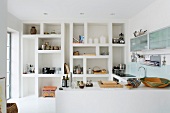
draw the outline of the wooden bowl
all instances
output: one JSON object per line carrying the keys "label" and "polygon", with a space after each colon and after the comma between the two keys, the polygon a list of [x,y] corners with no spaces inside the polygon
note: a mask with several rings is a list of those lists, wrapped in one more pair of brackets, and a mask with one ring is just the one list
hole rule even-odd
{"label": "wooden bowl", "polygon": [[163,88],[169,85],[170,84],[170,80],[163,78],[150,77],[148,78],[142,78],[140,79],[144,85],[148,87],[159,88]]}

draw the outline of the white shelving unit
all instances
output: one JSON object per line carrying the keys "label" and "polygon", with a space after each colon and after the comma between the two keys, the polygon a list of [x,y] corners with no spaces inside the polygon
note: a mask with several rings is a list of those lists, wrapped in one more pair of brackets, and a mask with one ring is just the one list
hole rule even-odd
{"label": "white shelving unit", "polygon": [[[37,97],[41,97],[42,95],[42,87],[45,86],[51,85],[60,86],[61,82],[61,79],[64,74],[64,43],[65,28],[65,24],[63,23],[43,23],[25,22],[27,23],[23,23],[22,41],[21,64],[22,70],[21,68],[22,82],[22,97],[27,96],[33,95]],[[55,74],[42,74],[42,68],[46,67],[50,67],[51,69],[53,66],[56,70]],[[49,42],[49,46],[58,46],[58,50],[50,49],[52,50],[42,50],[42,46],[45,42]],[[31,64],[35,68],[35,72],[33,73],[29,73],[25,74],[24,71],[26,64],[30,65]],[[37,34],[30,34],[30,30],[32,26],[36,26],[35,27],[37,31]],[[61,69],[60,73],[58,73],[57,69]],[[51,34],[51,32],[55,33],[57,34]],[[48,32],[50,34],[44,34]]]}
{"label": "white shelving unit", "polygon": [[[67,23],[59,22],[29,22],[25,21],[27,22],[23,22],[21,43],[22,47],[21,48],[21,68],[22,86],[21,90],[22,94],[22,97],[27,96],[35,95],[37,97],[41,97],[42,92],[41,90],[43,86],[48,85],[54,85],[58,87],[61,86],[61,80],[64,75],[64,67],[65,59],[69,60],[70,71],[74,73],[73,68],[78,65],[82,68],[82,73],[78,74],[73,74],[73,80],[77,82],[77,80],[86,82],[88,80],[96,81],[101,80],[112,80],[114,76],[113,77],[112,71],[112,67],[121,63],[126,63],[126,54],[125,52],[126,48],[126,44],[113,44],[112,42],[112,38],[119,38],[119,34],[122,33],[124,34],[125,42],[126,43],[126,39],[125,22],[119,22],[115,23],[111,22],[74,22],[76,23],[71,22]],[[61,73],[50,74],[42,74],[42,67],[54,67],[57,69],[61,69]],[[106,74],[88,74],[87,71],[90,67],[92,69],[96,66],[102,69],[106,69]],[[42,46],[45,42],[49,42],[49,45],[54,46],[59,46],[60,50],[41,50]],[[33,65],[35,69],[34,73],[23,74],[26,64]],[[30,30],[33,25],[37,30],[37,34],[30,34]],[[79,41],[79,37],[84,37],[82,43],[73,43],[73,38]],[[79,51],[80,55],[73,55],[73,51]],[[100,40],[101,37],[105,37],[105,40],[101,41]],[[70,38],[65,40],[65,37]],[[54,32],[57,34],[50,34]],[[97,40],[98,44],[94,41]],[[69,49],[68,53],[65,52]],[[70,54],[66,56],[65,54]],[[67,43],[67,45],[64,44]]]}
{"label": "white shelving unit", "polygon": [[[78,65],[83,68],[83,73],[81,74],[73,74],[73,77],[77,78],[80,77],[85,82],[91,79],[95,81],[100,80],[111,80],[113,79],[112,72],[112,67],[121,63],[125,63],[125,50],[126,44],[113,44],[112,42],[112,38],[119,38],[119,34],[121,33],[125,34],[125,23],[91,23],[85,22],[83,23],[70,23],[70,68],[71,72],[74,72],[73,68]],[[96,66],[102,69],[106,69],[107,73],[105,74],[88,74],[87,70],[90,68],[92,69]],[[75,38],[78,40],[79,35],[83,35],[84,39],[83,43],[73,43],[73,38]],[[105,41],[104,42],[100,42],[100,40],[101,36],[105,37]],[[80,55],[73,55],[73,52],[75,52],[78,51]],[[98,43],[95,43],[96,38]],[[90,40],[92,40],[92,44],[91,42]],[[126,39],[126,34],[125,37]]]}

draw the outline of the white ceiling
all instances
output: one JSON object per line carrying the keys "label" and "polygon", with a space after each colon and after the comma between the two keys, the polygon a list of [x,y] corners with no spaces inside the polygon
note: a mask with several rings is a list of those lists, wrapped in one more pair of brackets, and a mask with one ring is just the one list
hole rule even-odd
{"label": "white ceiling", "polygon": [[[48,19],[73,19],[77,18],[94,19],[110,19],[114,18],[119,19],[127,19],[135,15],[150,4],[157,0],[8,0],[8,11],[15,16],[22,20],[37,20]],[[48,15],[44,15],[43,13],[48,13]],[[110,15],[111,13],[115,13],[115,15]],[[80,15],[80,13],[84,13],[84,15]]]}

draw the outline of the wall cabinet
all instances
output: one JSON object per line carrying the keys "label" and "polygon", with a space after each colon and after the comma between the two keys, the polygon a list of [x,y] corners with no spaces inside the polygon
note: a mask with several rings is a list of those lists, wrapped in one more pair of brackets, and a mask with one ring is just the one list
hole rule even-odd
{"label": "wall cabinet", "polygon": [[139,36],[135,38],[133,38],[130,40],[130,44],[131,48],[130,47],[131,51],[136,51],[147,50],[148,48],[148,34],[144,34],[144,35]]}
{"label": "wall cabinet", "polygon": [[161,49],[170,47],[170,27],[166,27],[168,28],[164,28],[150,33],[149,36],[149,49]]}
{"label": "wall cabinet", "polygon": [[[23,23],[23,32],[21,40],[22,46],[21,55],[22,61],[21,59],[22,87],[22,97],[25,96],[35,95],[37,97],[41,97],[42,95],[42,91],[41,91],[43,86],[50,85],[60,86],[60,82],[62,77],[64,74],[64,29],[65,25],[62,23]],[[35,34],[30,34],[30,30],[32,26],[35,26],[37,33]],[[50,70],[48,73],[47,70],[44,74],[43,68],[50,68]],[[54,73],[53,69],[54,70],[56,71]],[[29,71],[32,70],[34,71]]]}
{"label": "wall cabinet", "polygon": [[133,38],[130,40],[130,44],[131,48],[130,46],[132,52],[135,51],[139,51],[149,49],[162,49],[169,48],[170,46],[170,27],[167,27],[165,28],[151,32],[148,34],[144,34],[146,35],[139,36],[135,38]]}

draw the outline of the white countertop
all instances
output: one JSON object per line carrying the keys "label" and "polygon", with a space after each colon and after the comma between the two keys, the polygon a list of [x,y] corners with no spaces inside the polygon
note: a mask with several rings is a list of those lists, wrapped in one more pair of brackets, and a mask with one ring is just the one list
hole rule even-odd
{"label": "white countertop", "polygon": [[71,87],[65,88],[62,89],[64,90],[59,90],[59,89],[58,87],[57,91],[119,91],[117,90],[122,91],[128,91],[126,90],[130,91],[128,90],[133,91],[144,90],[151,91],[155,90],[156,91],[170,91],[170,86],[168,86],[164,88],[156,88],[146,87],[142,82],[138,88],[134,88],[130,89],[126,88],[125,84],[124,86],[125,83],[122,82],[121,84],[123,84],[123,87],[124,88],[100,88],[97,82],[95,82],[94,84],[93,82],[93,87],[85,87],[82,89],[81,89],[78,87],[74,88],[76,87],[72,88]]}
{"label": "white countertop", "polygon": [[138,88],[128,89],[124,86],[123,88],[100,88],[98,84],[99,83],[94,83],[94,87],[85,87],[84,89],[76,88],[78,89],[66,88],[62,88],[65,90],[59,90],[57,89],[55,93],[56,95],[56,113],[169,113],[170,109],[169,104],[170,106],[170,86],[165,88],[155,88],[145,87],[141,82],[141,84]]}

